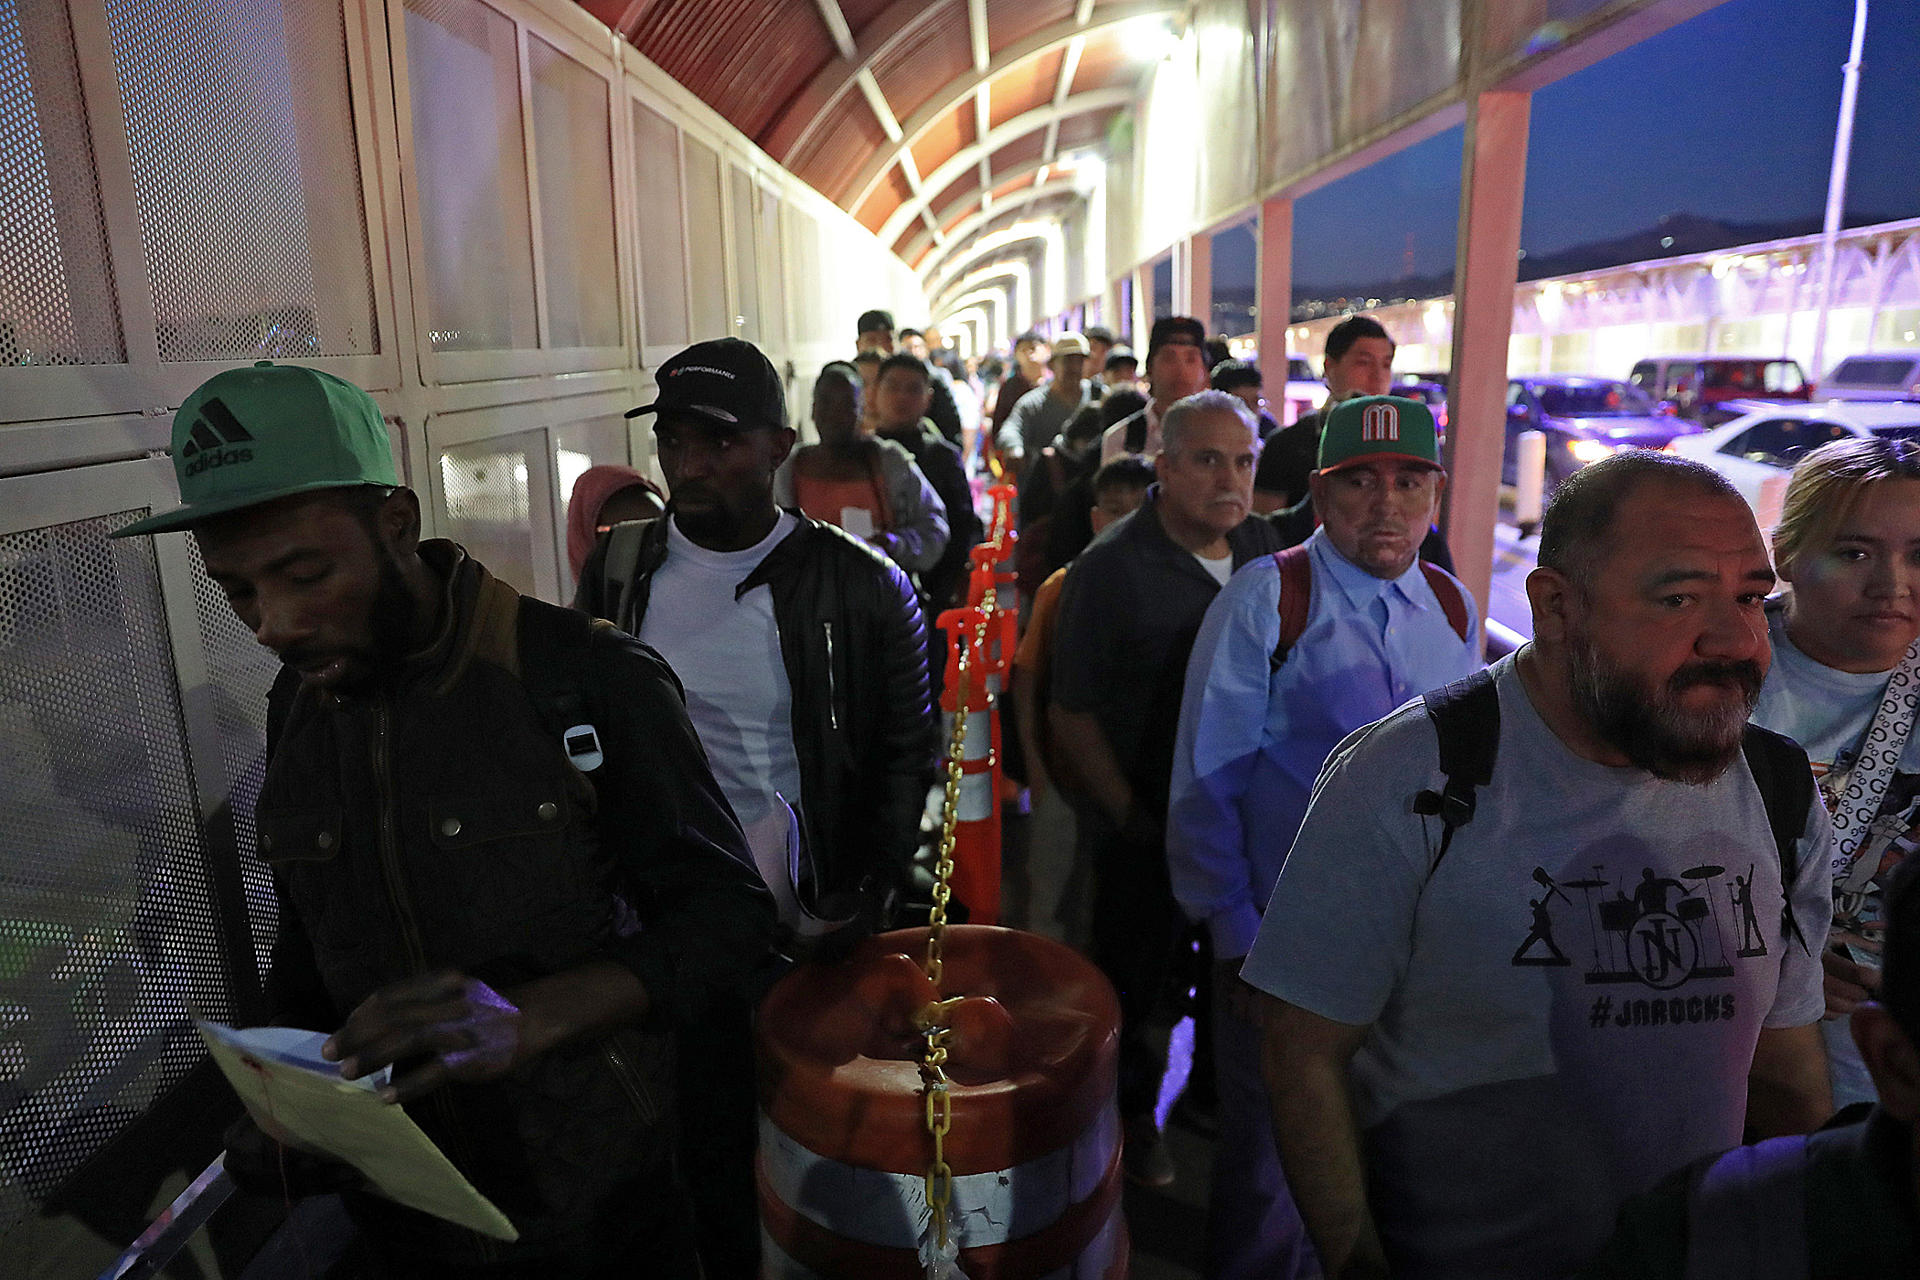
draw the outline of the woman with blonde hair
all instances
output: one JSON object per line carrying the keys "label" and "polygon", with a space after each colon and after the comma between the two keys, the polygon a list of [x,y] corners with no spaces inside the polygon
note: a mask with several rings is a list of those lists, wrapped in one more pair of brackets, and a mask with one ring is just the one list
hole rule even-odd
{"label": "woman with blonde hair", "polygon": [[1822,1025],[1837,1106],[1874,1099],[1873,1086],[1850,1035],[1851,1012],[1877,990],[1881,887],[1920,837],[1920,736],[1912,733],[1920,700],[1920,457],[1920,443],[1871,436],[1832,442],[1804,456],[1793,473],[1773,540],[1776,571],[1790,589],[1767,604],[1773,662],[1752,720],[1793,738],[1807,750],[1834,825],[1834,923],[1826,956],[1827,1021]]}

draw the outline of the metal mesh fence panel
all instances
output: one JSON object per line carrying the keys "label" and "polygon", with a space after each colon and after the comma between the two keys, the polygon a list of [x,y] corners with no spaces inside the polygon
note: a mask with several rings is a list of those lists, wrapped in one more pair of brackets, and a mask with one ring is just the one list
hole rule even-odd
{"label": "metal mesh fence panel", "polygon": [[255,810],[266,767],[266,695],[281,668],[277,657],[258,643],[232,610],[220,589],[207,577],[196,541],[189,538],[195,605],[201,643],[208,671],[220,753],[229,787],[227,804],[257,970],[263,980],[270,961],[278,914],[270,873],[258,854]]}
{"label": "metal mesh fence panel", "polygon": [[614,235],[611,127],[608,82],[535,36],[528,41],[534,133],[551,347],[614,347],[620,345],[618,278]]}
{"label": "metal mesh fence panel", "polygon": [[350,104],[345,31],[340,5],[273,0],[106,0],[125,114],[135,190],[163,361],[358,355],[377,351],[370,255]]}
{"label": "metal mesh fence panel", "polygon": [[[544,432],[534,431],[447,449],[439,459],[447,534],[464,547],[493,574],[528,595],[535,591],[533,530],[529,467],[531,456],[544,448]],[[540,518],[549,518],[544,508]]]}
{"label": "metal mesh fence panel", "polygon": [[141,513],[126,512],[0,536],[0,1238],[20,1224],[43,1198],[204,1055],[186,1011],[229,1016],[220,927],[198,814],[156,566],[148,541],[110,542],[106,534]]}
{"label": "metal mesh fence panel", "polygon": [[64,365],[122,363],[125,358],[85,109],[65,5],[0,3],[0,365]]}
{"label": "metal mesh fence panel", "polygon": [[538,345],[527,177],[523,139],[516,29],[511,21],[474,0],[409,0],[406,13],[407,89],[412,116],[413,156],[428,282],[427,310],[430,340],[435,350],[533,349]]}

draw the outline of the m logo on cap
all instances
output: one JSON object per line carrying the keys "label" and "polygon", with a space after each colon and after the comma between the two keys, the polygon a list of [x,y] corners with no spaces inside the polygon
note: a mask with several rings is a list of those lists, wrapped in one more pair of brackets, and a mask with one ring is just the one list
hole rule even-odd
{"label": "m logo on cap", "polygon": [[251,461],[253,457],[252,449],[232,447],[252,442],[254,438],[235,417],[224,402],[214,396],[200,406],[200,416],[191,429],[187,443],[181,451],[181,456],[191,460],[184,474],[191,476],[216,468]]}
{"label": "m logo on cap", "polygon": [[1374,403],[1363,410],[1360,436],[1362,443],[1385,442],[1398,442],[1400,438],[1399,407],[1390,403]]}

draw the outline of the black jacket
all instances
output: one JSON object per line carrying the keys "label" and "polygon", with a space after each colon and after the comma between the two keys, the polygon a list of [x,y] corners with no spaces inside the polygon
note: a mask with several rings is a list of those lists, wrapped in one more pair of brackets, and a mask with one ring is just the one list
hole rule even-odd
{"label": "black jacket", "polygon": [[[269,694],[269,762],[258,806],[259,851],[272,868],[283,909],[268,994],[275,1020],[331,1031],[368,996],[399,979],[447,966],[501,989],[601,959],[630,967],[652,998],[649,1024],[561,1046],[495,1082],[444,1086],[409,1106],[410,1115],[522,1232],[503,1256],[578,1268],[623,1247],[604,1227],[611,1218],[640,1220],[672,1185],[671,1141],[663,1123],[670,1077],[662,1025],[699,1018],[710,997],[744,988],[771,943],[775,912],[686,715],[680,686],[656,653],[609,628],[596,628],[575,650],[582,704],[606,757],[591,778],[578,770],[521,679],[521,658],[550,663],[560,646],[536,641],[578,621],[494,579],[450,542],[426,542],[421,557],[447,579],[446,620],[436,641],[364,696],[313,692],[285,670]],[[368,1196],[354,1213],[391,1248],[469,1263],[501,1258],[503,1245]]]}
{"label": "black jacket", "polygon": [[931,421],[923,418],[919,423],[904,428],[879,430],[876,435],[905,447],[945,507],[949,533],[946,549],[933,567],[920,575],[925,596],[936,612],[955,606],[957,596],[965,591],[970,569],[970,552],[982,539],[984,531],[972,503],[972,492],[958,448],[943,438]]}
{"label": "black jacket", "polygon": [[[1063,709],[1095,715],[1125,776],[1144,805],[1165,809],[1188,660],[1206,611],[1221,584],[1168,535],[1160,517],[1160,486],[1154,485],[1141,509],[1113,525],[1072,562],[1062,587],[1054,637],[1051,697]],[[1226,536],[1234,569],[1284,546],[1270,522],[1251,515]]]}
{"label": "black jacket", "polygon": [[[802,875],[795,887],[799,902],[816,916],[839,919],[858,907],[860,895],[876,895],[903,886],[919,837],[919,823],[933,775],[938,735],[929,702],[925,624],[911,584],[898,568],[865,544],[835,527],[794,512],[800,523],[736,589],[736,597],[763,585],[770,589],[792,704],[793,739],[801,775]],[[612,621],[638,635],[648,608],[651,580],[667,555],[667,517],[648,521],[626,616]],[[600,538],[583,569],[575,607],[602,618],[618,608],[604,584],[607,537]]]}

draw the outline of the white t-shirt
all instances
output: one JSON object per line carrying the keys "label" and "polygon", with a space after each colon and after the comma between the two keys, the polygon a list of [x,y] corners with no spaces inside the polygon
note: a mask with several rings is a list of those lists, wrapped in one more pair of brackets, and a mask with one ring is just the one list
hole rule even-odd
{"label": "white t-shirt", "polygon": [[[1784,607],[1768,609],[1773,661],[1752,721],[1796,740],[1807,752],[1829,812],[1835,811],[1891,673],[1847,673],[1828,667],[1800,652],[1787,635]],[[1879,927],[1879,889],[1920,839],[1920,730],[1908,740],[1859,856],[1880,864],[1868,893],[1842,896],[1836,907],[1836,925],[1872,934]],[[1836,1107],[1876,1099],[1876,1091],[1850,1033],[1850,1018],[1823,1022]]]}
{"label": "white t-shirt", "polygon": [[1533,1280],[1579,1268],[1610,1238],[1620,1203],[1691,1160],[1741,1142],[1750,1065],[1760,1029],[1812,1024],[1824,1011],[1819,958],[1830,899],[1826,811],[1811,804],[1792,899],[1808,948],[1783,936],[1780,864],[1761,797],[1743,758],[1702,787],[1663,781],[1637,768],[1600,766],[1569,751],[1535,711],[1510,656],[1493,667],[1501,712],[1495,772],[1436,870],[1441,821],[1412,813],[1414,794],[1443,788],[1433,724],[1417,699],[1350,737],[1329,757],[1241,975],[1253,985],[1328,1020],[1370,1028],[1350,1070],[1374,1212],[1397,1274],[1451,1280]]}
{"label": "white t-shirt", "polygon": [[1193,553],[1196,560],[1223,588],[1233,574],[1233,558],[1231,554],[1216,559],[1203,556],[1198,553]]}
{"label": "white t-shirt", "polygon": [[707,752],[713,774],[741,822],[764,880],[775,895],[783,922],[799,923],[789,858],[792,812],[801,804],[799,764],[793,741],[791,691],[782,657],[771,592],[764,584],[735,599],[735,589],[799,523],[791,513],[781,512],[772,531],[755,546],[736,552],[711,551],[692,542],[670,520],[666,558],[654,575],[639,638],[664,656],[685,686],[689,716]]}

